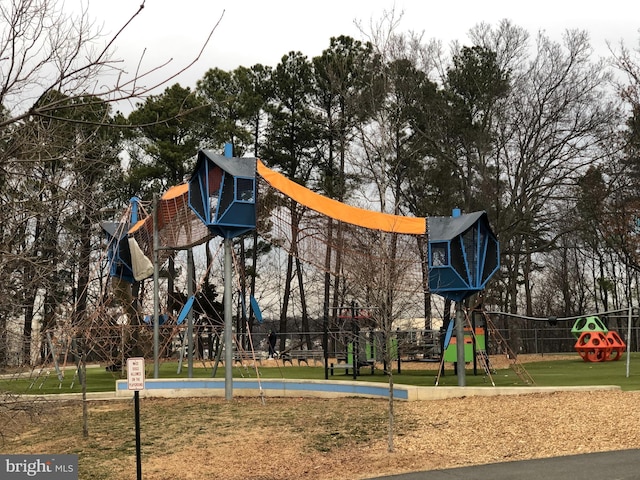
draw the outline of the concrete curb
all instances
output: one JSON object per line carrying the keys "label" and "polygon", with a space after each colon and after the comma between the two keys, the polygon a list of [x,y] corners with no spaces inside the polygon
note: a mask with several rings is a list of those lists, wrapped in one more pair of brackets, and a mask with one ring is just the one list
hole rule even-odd
{"label": "concrete curb", "polygon": [[[255,379],[234,379],[232,392],[235,397],[257,397],[262,396],[275,398],[279,397],[336,398],[360,397],[369,398],[389,398],[389,384],[372,382],[355,382],[351,381],[266,379],[259,382]],[[424,401],[481,396],[545,394],[557,392],[620,391],[620,386],[596,386],[539,387],[533,386],[509,387],[475,387],[435,386],[423,387],[394,384],[394,399],[401,401]],[[145,389],[140,391],[140,397],[148,398],[225,397],[225,379],[146,379]],[[135,392],[127,389],[127,380],[117,380],[115,392],[87,392],[86,397],[88,401],[129,400],[133,398]],[[40,395],[18,395],[21,401],[81,401],[82,393],[60,393]]]}
{"label": "concrete curb", "polygon": [[[259,381],[255,379],[233,379],[233,395],[248,397],[254,397],[262,395],[270,397],[298,397],[337,398],[352,397],[389,398],[389,387],[386,383],[319,380],[266,379]],[[394,399],[406,401],[423,401],[476,396],[518,395],[567,391],[622,390],[619,386],[539,387],[534,386],[512,387],[462,387],[438,386],[422,387],[394,384]],[[145,389],[139,392],[141,397],[159,397],[163,398],[180,397],[225,397],[225,379],[146,379]],[[127,389],[127,380],[117,380],[115,398],[131,398],[134,392]]]}

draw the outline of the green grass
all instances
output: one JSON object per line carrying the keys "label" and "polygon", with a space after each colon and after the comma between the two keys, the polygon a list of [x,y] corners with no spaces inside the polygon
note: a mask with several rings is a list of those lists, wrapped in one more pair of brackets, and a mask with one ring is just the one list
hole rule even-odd
{"label": "green grass", "polygon": [[629,370],[629,377],[626,376],[626,355],[619,361],[591,363],[578,358],[574,360],[560,360],[548,362],[540,362],[530,363],[525,365],[528,372],[534,379],[537,385],[546,386],[569,386],[592,385],[618,385],[624,390],[640,390],[640,353],[631,355]]}
{"label": "green grass", "polygon": [[[630,362],[630,376],[626,377],[626,356],[619,361],[596,363],[585,362],[576,354],[575,359],[565,360],[551,360],[524,364],[525,371],[534,379],[536,386],[618,385],[624,390],[640,390],[640,353],[633,353]],[[0,379],[0,391],[9,391],[22,394],[32,394],[36,395],[62,393],[81,393],[81,387],[74,370],[67,370],[61,383],[54,370],[44,371],[36,369],[27,377],[12,376]],[[316,379],[320,380],[325,378],[324,368],[320,366],[287,366],[285,367],[259,367],[259,376],[264,379]],[[401,373],[397,373],[397,364],[394,364],[393,383],[421,386],[434,386],[437,374],[436,370],[402,368]],[[101,367],[87,368],[87,392],[115,391],[115,381],[122,378],[119,372],[107,372]],[[496,386],[523,386],[528,385],[510,368],[497,370],[491,377]],[[176,362],[167,362],[160,365],[160,378],[188,378],[186,362],[180,374],[177,373],[178,366]],[[490,386],[491,382],[479,367],[476,376],[470,367],[466,372],[466,386]],[[370,375],[368,370],[364,370],[357,380],[387,383],[389,378],[377,370],[374,375]],[[438,385],[457,386],[457,377],[448,364],[445,373],[439,380]],[[233,378],[256,378],[257,374],[255,368],[233,367]],[[194,364],[193,378],[211,378],[211,366],[205,367],[201,364]],[[343,370],[336,370],[335,375],[328,378],[339,381],[351,381],[353,375],[345,375]],[[147,364],[147,378],[153,378],[153,364]],[[217,371],[216,378],[224,378],[225,372],[224,367],[220,366]]]}
{"label": "green grass", "polygon": [[[54,368],[42,369],[37,368],[32,371],[23,373],[21,376],[15,375],[5,375],[0,381],[0,391],[8,391],[16,393],[38,395],[64,393],[79,393],[82,391],[79,379],[75,374],[75,369],[68,369],[64,371],[64,375],[61,382],[59,379]],[[115,381],[121,377],[116,373],[106,372],[104,368],[95,367],[93,368],[87,368],[87,392],[96,392],[115,391]]]}

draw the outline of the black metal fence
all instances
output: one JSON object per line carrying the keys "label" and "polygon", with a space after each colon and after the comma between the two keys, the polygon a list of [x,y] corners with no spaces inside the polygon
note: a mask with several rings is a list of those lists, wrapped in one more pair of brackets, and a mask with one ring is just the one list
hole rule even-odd
{"label": "black metal fence", "polygon": [[[351,330],[331,330],[328,336],[328,358],[347,357],[355,344],[359,350],[357,354],[369,358],[374,355],[377,361],[381,361],[388,347],[393,349],[392,356],[400,355],[402,359],[431,360],[440,358],[444,336],[443,330],[394,330],[386,341],[384,333],[380,330],[364,328],[357,331]],[[553,326],[539,321],[540,326],[532,328],[489,328],[486,335],[486,350],[489,355],[509,353],[505,348],[516,354],[538,354],[575,353],[576,339],[571,332],[572,325],[564,324]],[[323,341],[324,334],[320,331],[306,332],[299,332],[276,333],[276,349],[280,353],[287,353],[314,350],[314,357],[324,356]],[[263,327],[249,337],[245,334],[236,334],[238,349],[242,348],[264,358],[269,355],[269,328]],[[195,358],[212,358],[221,346],[221,339],[218,333],[211,331],[200,332],[195,330]],[[640,339],[640,327],[632,327],[630,331],[626,325],[620,324],[620,328],[615,330],[623,340],[630,345],[630,351],[635,352],[639,351]],[[182,337],[177,337],[163,354],[167,357],[175,356],[179,352],[185,352],[184,331]],[[103,357],[88,357],[92,361],[104,361]],[[10,366],[13,359],[7,358]]]}
{"label": "black metal fence", "polygon": [[[576,338],[571,332],[571,326],[545,326],[537,328],[529,328],[514,330],[499,328],[489,329],[486,338],[488,355],[505,353],[503,345],[507,345],[514,354],[538,354],[575,353]],[[425,358],[433,358],[440,355],[444,332],[440,330],[396,330],[391,333],[391,338],[395,340],[402,357]],[[277,334],[277,346],[284,344],[286,350],[307,350],[307,338],[312,337],[312,349],[322,350],[322,332],[312,332],[305,334],[298,332],[291,332],[284,334]],[[355,340],[353,331],[329,332],[329,356],[331,357],[346,351],[347,345]],[[358,334],[357,343],[361,346],[373,344],[379,346],[384,344],[382,332],[362,329]],[[268,351],[268,333],[253,333],[252,342],[256,351]],[[638,351],[640,336],[640,327],[631,327],[631,351]],[[615,330],[625,342],[629,344],[628,329]],[[284,342],[280,343],[283,336]]]}

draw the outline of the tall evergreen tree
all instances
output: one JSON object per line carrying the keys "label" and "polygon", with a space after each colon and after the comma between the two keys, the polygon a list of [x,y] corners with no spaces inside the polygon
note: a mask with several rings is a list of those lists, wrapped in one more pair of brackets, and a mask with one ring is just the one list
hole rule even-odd
{"label": "tall evergreen tree", "polygon": [[[371,45],[359,42],[350,37],[341,36],[331,39],[330,46],[320,56],[313,59],[316,89],[313,96],[319,112],[323,154],[318,189],[327,196],[344,202],[350,193],[349,179],[346,170],[346,158],[356,133],[356,126],[366,118],[367,114],[364,108],[363,95],[370,82],[373,70],[372,66],[373,54]],[[340,298],[341,284],[339,275],[334,279],[332,300],[330,301],[331,279],[329,271],[342,271],[342,262],[341,249],[332,250],[332,244],[342,245],[342,231],[340,223],[334,230],[334,222],[330,217],[327,221],[327,238],[325,258],[324,313],[328,321],[334,322],[341,302],[345,305],[349,300]]]}
{"label": "tall evergreen tree", "polygon": [[[311,106],[310,98],[314,88],[311,62],[299,52],[292,52],[284,56],[273,72],[270,93],[271,100],[267,107],[269,122],[265,137],[265,142],[259,155],[271,166],[278,168],[285,176],[303,185],[307,184],[311,178],[319,159],[317,120]],[[297,277],[302,313],[303,331],[309,331],[309,321],[306,303],[302,266],[294,251],[288,255],[286,276],[284,285],[283,300],[280,316],[280,334],[286,333],[289,304],[291,299],[292,281]],[[295,251],[298,238],[300,221],[303,214],[302,208],[291,201],[290,205],[291,225],[291,242]],[[285,336],[281,334],[281,351],[285,346]]]}
{"label": "tall evergreen tree", "polygon": [[159,192],[184,181],[193,168],[195,156],[201,144],[202,130],[206,118],[203,102],[189,88],[174,84],[161,94],[150,97],[128,116],[127,120],[134,130],[130,131],[128,152],[131,160],[128,170],[128,180],[139,196],[152,191]]}

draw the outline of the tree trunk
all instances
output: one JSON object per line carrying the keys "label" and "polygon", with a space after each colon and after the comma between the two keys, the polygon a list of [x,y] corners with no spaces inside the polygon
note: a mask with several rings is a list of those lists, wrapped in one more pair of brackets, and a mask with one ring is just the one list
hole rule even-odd
{"label": "tree trunk", "polygon": [[[516,252],[511,259],[511,269],[509,273],[509,277],[507,283],[507,300],[509,307],[508,313],[517,314],[518,274],[519,256]],[[516,356],[522,349],[520,333],[522,326],[522,320],[514,316],[508,323],[509,339],[510,348]]]}
{"label": "tree trunk", "polygon": [[87,307],[89,278],[90,274],[91,234],[91,221],[88,215],[83,214],[81,225],[81,233],[80,250],[78,269],[77,292],[75,306],[74,325],[82,324],[85,318]]}
{"label": "tree trunk", "polygon": [[342,270],[342,254],[343,234],[343,230],[341,222],[338,222],[336,230],[336,243],[337,247],[336,252],[335,269],[336,275],[334,279],[334,283],[333,296],[331,304],[331,324],[335,325],[340,304],[341,295],[340,294],[341,282],[340,273]]}
{"label": "tree trunk", "polygon": [[24,313],[22,352],[23,356],[22,363],[28,365],[32,364],[31,354],[32,332],[34,313],[34,306],[37,294],[37,289],[33,282],[27,279],[34,279],[35,270],[30,263],[25,269],[23,273],[24,279],[25,277],[24,285],[27,286],[23,294],[25,308]]}
{"label": "tree trunk", "polygon": [[327,238],[325,256],[324,290],[323,307],[323,346],[325,361],[325,367],[328,367],[327,363],[329,347],[329,338],[328,331],[331,324],[330,302],[331,286],[331,272],[332,246],[331,248],[333,237],[333,218],[327,218]]}
{"label": "tree trunk", "polygon": [[[23,362],[28,365],[32,364],[31,351],[34,311],[37,294],[37,284],[34,280],[36,277],[36,271],[34,263],[30,261],[25,264],[23,272],[23,285],[25,286],[24,297],[24,302],[25,308],[24,317],[22,351],[23,351]],[[33,250],[32,255],[37,255],[37,249],[36,245],[40,242],[40,238],[42,234],[42,226],[40,218],[38,218],[34,229]]]}
{"label": "tree trunk", "polygon": [[312,350],[313,348],[313,344],[309,333],[310,331],[309,321],[306,300],[303,275],[301,262],[297,256],[296,258],[296,273],[298,280],[298,285],[300,293],[300,297],[302,316],[302,332],[304,336],[305,342],[307,346],[307,349]]}
{"label": "tree trunk", "polygon": [[420,235],[417,239],[418,249],[421,265],[422,283],[422,287],[424,302],[423,301],[424,315],[424,330],[432,330],[432,318],[431,295],[429,287],[428,277],[429,273],[428,268],[428,263],[426,243],[426,237]]}
{"label": "tree trunk", "polygon": [[526,308],[526,316],[533,316],[533,304],[530,278],[532,265],[531,254],[527,253],[525,257],[523,268],[523,280],[525,296]]}
{"label": "tree trunk", "polygon": [[285,350],[286,346],[287,322],[288,309],[291,293],[291,282],[293,275],[293,256],[289,253],[287,260],[287,265],[283,296],[283,301],[279,323],[279,333],[280,345],[279,349],[281,352]]}

